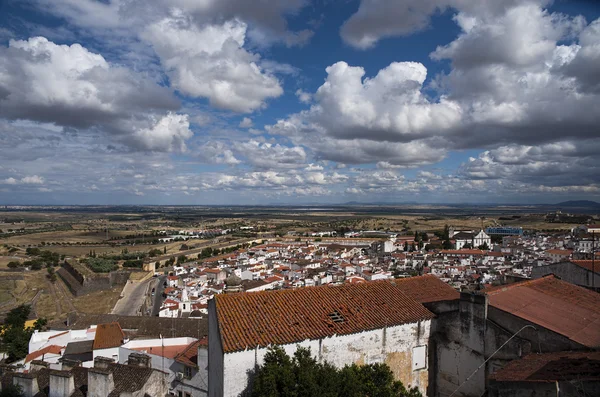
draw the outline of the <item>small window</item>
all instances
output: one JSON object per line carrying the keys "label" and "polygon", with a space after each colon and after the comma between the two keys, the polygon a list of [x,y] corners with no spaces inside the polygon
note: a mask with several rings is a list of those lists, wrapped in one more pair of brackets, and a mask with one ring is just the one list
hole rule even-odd
{"label": "small window", "polygon": [[187,366],[184,369],[184,375],[186,379],[191,379],[192,377],[192,368]]}
{"label": "small window", "polygon": [[424,369],[427,367],[427,346],[423,345],[424,346],[418,346],[413,348],[413,358],[412,356],[413,366],[412,364],[413,371]]}
{"label": "small window", "polygon": [[344,318],[338,311],[334,311],[328,315],[332,321],[336,323],[340,323],[344,322]]}
{"label": "small window", "polygon": [[178,397],[183,397],[183,392],[182,391],[178,391]]}
{"label": "small window", "polygon": [[192,397],[191,394],[186,392],[185,395],[185,397]]}

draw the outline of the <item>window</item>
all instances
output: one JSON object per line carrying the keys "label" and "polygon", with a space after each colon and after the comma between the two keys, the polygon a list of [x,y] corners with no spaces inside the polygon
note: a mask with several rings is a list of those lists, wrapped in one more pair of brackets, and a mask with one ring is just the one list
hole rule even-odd
{"label": "window", "polygon": [[184,377],[187,379],[191,379],[192,377],[192,368],[187,366],[184,369]]}
{"label": "window", "polygon": [[340,323],[344,322],[344,318],[337,310],[328,315],[332,321],[336,323]]}
{"label": "window", "polygon": [[424,369],[427,367],[427,346],[423,345],[424,346],[418,346],[413,348],[413,353],[412,357],[413,365],[412,364],[413,371]]}
{"label": "window", "polygon": [[192,397],[191,394],[186,392],[185,395],[185,397]]}
{"label": "window", "polygon": [[183,392],[182,391],[178,391],[178,397],[183,397]]}

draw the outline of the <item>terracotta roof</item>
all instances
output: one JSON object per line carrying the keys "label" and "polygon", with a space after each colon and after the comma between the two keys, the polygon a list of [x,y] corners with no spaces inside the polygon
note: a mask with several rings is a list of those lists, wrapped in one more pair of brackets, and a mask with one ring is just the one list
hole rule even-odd
{"label": "terracotta roof", "polygon": [[411,277],[393,280],[404,293],[421,303],[451,300],[456,300],[460,298],[460,293],[448,284],[442,281],[436,275],[427,275],[423,276]]}
{"label": "terracotta roof", "polygon": [[[572,260],[569,262],[571,262],[578,266],[590,271],[594,271],[596,273],[600,273],[600,261],[584,260]],[[591,265],[593,264],[594,266]]]}
{"label": "terracotta roof", "polygon": [[60,355],[63,347],[56,345],[51,345],[41,349],[33,352],[27,355],[25,359],[25,363],[29,362],[43,356],[43,355],[48,354]]}
{"label": "terracotta roof", "polygon": [[188,345],[186,348],[175,357],[175,360],[187,366],[196,367],[197,365],[198,347],[207,341],[197,340]]}
{"label": "terracotta roof", "polygon": [[48,339],[50,340],[51,339],[67,334],[70,331],[66,331],[59,333],[49,337]]}
{"label": "terracotta roof", "polygon": [[174,358],[186,349],[189,345],[173,345],[169,346],[157,346],[135,347],[129,348],[132,350],[147,354],[151,354],[157,356],[168,358]]}
{"label": "terracotta roof", "polygon": [[600,347],[600,294],[596,293],[561,280],[553,275],[549,275],[542,278],[493,288],[486,290],[489,300],[489,304],[494,307],[556,332],[580,344],[590,347]]}
{"label": "terracotta roof", "polygon": [[93,348],[94,350],[110,348],[121,346],[125,337],[120,325],[118,322],[111,322],[113,323],[99,324],[97,327],[96,335],[94,341]]}
{"label": "terracotta roof", "polygon": [[329,286],[309,287],[291,290],[269,291],[215,296],[215,303],[224,352],[232,352],[260,346],[267,346],[271,344],[287,344],[310,339],[317,339],[338,334],[350,334],[363,331],[431,319],[434,315],[418,302],[405,294],[395,285],[388,281],[377,281],[357,284],[348,284],[340,286]]}
{"label": "terracotta roof", "polygon": [[530,354],[521,359],[512,361],[503,368],[497,371],[491,375],[491,379],[501,382],[506,381],[512,382],[517,381],[535,382],[544,381],[563,381],[576,379],[581,380],[600,380],[600,352],[553,352],[555,353],[535,354]]}

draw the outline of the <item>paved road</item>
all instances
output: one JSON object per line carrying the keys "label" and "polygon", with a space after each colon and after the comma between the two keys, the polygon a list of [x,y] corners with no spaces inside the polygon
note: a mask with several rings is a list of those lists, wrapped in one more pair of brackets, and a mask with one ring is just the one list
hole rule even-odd
{"label": "paved road", "polygon": [[162,305],[163,300],[162,296],[164,289],[164,283],[167,279],[167,276],[162,276],[158,277],[158,282],[155,288],[155,294],[153,298],[153,306],[151,314],[153,316],[158,316],[160,308]]}
{"label": "paved road", "polygon": [[117,314],[127,316],[136,316],[140,315],[140,309],[152,287],[151,285],[156,282],[156,278],[149,278],[151,279],[141,282],[136,282],[128,281],[121,294],[123,297],[119,299],[112,311],[112,314]]}

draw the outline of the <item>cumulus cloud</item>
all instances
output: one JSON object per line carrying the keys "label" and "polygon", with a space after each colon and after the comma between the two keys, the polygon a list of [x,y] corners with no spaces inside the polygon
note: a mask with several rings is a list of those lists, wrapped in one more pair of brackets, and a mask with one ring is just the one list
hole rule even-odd
{"label": "cumulus cloud", "polygon": [[[78,44],[58,45],[42,37],[35,37],[28,40],[10,40],[8,48],[0,47],[0,117],[11,119],[23,119],[50,123],[71,128],[84,129],[98,128],[124,142],[135,142],[136,137],[150,138],[162,131],[144,129],[157,118],[179,107],[179,102],[169,90],[125,68],[111,65],[99,54],[93,53]],[[190,134],[182,134],[180,138],[189,138]],[[159,150],[154,144],[151,150]],[[164,145],[169,150],[171,145]]]}
{"label": "cumulus cloud", "polygon": [[0,90],[4,93],[0,98],[0,115],[10,118],[18,118],[50,122],[77,127],[87,127],[125,117],[133,112],[152,110],[174,109],[179,106],[178,102],[168,90],[123,68],[112,66],[100,55],[91,52],[78,44],[68,45],[58,45],[42,37],[34,37],[26,41],[20,40],[10,40],[8,48],[0,47]]}
{"label": "cumulus cloud", "polygon": [[258,65],[259,55],[249,52],[243,48],[246,37],[247,24],[237,19],[227,21],[221,24],[213,24],[199,27],[185,14],[179,10],[174,10],[171,16],[149,26],[142,36],[151,43],[161,60],[163,66],[170,78],[172,86],[185,95],[208,98],[211,104],[216,107],[242,113],[247,113],[264,107],[266,99],[280,96],[283,92],[277,77],[266,73]]}
{"label": "cumulus cloud", "polygon": [[[467,0],[361,0],[358,10],[344,23],[340,30],[341,37],[347,43],[359,49],[365,49],[373,47],[378,41],[384,38],[409,35],[417,31],[422,30],[429,26],[431,16],[450,8],[465,11],[472,15],[480,15],[492,17],[502,13],[506,9],[523,2],[522,0],[481,0],[477,1]],[[550,0],[526,0],[526,2],[541,5],[547,4]]]}
{"label": "cumulus cloud", "polygon": [[[434,60],[449,59],[452,65],[451,72],[434,77],[431,85],[439,94],[438,99],[432,99],[423,93],[427,72],[423,64],[412,62],[395,62],[382,69],[373,77],[366,77],[363,68],[339,62],[327,68],[327,81],[315,92],[310,110],[291,115],[266,128],[268,133],[290,137],[294,142],[311,148],[319,158],[349,163],[377,163],[380,168],[423,165],[441,160],[449,150],[497,147],[511,143],[530,145],[535,142],[543,144],[566,139],[586,139],[597,136],[597,126],[600,122],[600,93],[594,89],[597,69],[594,62],[598,44],[599,20],[588,25],[583,18],[548,12],[535,2],[505,2],[500,7],[488,2],[477,7],[459,1],[445,4],[462,10],[454,18],[463,31],[458,38],[446,45],[438,47],[431,55]],[[586,54],[585,60],[578,64],[579,54]]]}
{"label": "cumulus cloud", "polygon": [[146,150],[165,151],[180,151],[182,152],[186,151],[186,146],[185,141],[190,138],[193,134],[189,127],[189,123],[188,116],[179,114],[170,113],[156,121],[154,125],[149,128],[141,129],[135,132],[135,138]]}
{"label": "cumulus cloud", "polygon": [[264,142],[260,142],[256,140],[251,140],[244,142],[237,142],[233,144],[234,150],[241,156],[245,157],[247,163],[257,168],[264,169],[279,169],[296,168],[304,166],[306,162],[307,156],[306,152],[302,147],[298,146],[289,147],[284,145]]}

